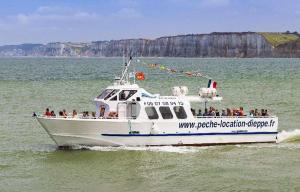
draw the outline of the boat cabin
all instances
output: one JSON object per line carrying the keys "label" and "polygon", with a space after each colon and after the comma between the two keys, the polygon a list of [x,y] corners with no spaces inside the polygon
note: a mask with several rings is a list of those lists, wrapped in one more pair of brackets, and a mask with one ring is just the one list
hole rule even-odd
{"label": "boat cabin", "polygon": [[193,96],[188,95],[188,88],[184,86],[173,87],[172,92],[172,96],[161,96],[158,94],[152,94],[141,88],[135,83],[135,78],[144,80],[144,74],[141,72],[134,72],[135,75],[133,84],[130,83],[130,76],[128,72],[128,67],[130,66],[131,58],[127,64],[126,62],[121,77],[115,77],[115,82],[112,86],[108,86],[99,96],[94,99],[96,106],[96,118],[105,118],[128,119],[134,119],[165,120],[195,118],[191,111],[190,102],[213,102],[222,100],[222,97],[217,96],[215,87],[209,85],[208,88],[200,88],[199,95]]}
{"label": "boat cabin", "polygon": [[[174,90],[172,96],[161,96],[158,94],[152,94],[141,88],[136,84],[129,84],[127,85],[116,85],[107,87],[99,96],[94,99],[96,106],[96,117],[99,118],[131,119],[138,119],[161,120],[171,120],[193,118],[194,116],[191,111],[190,102],[195,102],[197,97],[197,102],[205,102],[208,98],[202,98],[199,96],[186,96],[185,94],[181,95],[177,93],[174,94]],[[188,88],[184,87],[185,93],[187,93],[187,89]],[[218,98],[214,100],[219,100]]]}

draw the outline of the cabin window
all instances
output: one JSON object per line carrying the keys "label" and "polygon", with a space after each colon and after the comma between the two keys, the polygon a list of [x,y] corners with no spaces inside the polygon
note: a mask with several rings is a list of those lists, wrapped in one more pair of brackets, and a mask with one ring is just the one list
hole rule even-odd
{"label": "cabin window", "polygon": [[184,107],[180,106],[175,106],[174,109],[175,114],[178,119],[186,119],[187,117],[187,115],[184,109]]}
{"label": "cabin window", "polygon": [[114,97],[109,100],[111,101],[117,101],[117,95],[114,96]]}
{"label": "cabin window", "polygon": [[172,119],[173,117],[173,115],[169,107],[166,107],[163,106],[159,107],[159,110],[161,114],[163,119]]}
{"label": "cabin window", "polygon": [[104,99],[107,95],[113,91],[112,89],[107,89],[105,90],[96,98],[100,99]]}
{"label": "cabin window", "polygon": [[158,119],[158,114],[155,108],[153,107],[145,107],[145,110],[147,115],[149,119]]}
{"label": "cabin window", "polygon": [[132,96],[138,91],[136,90],[124,90],[120,92],[119,95],[119,99],[120,101],[124,101],[128,99]]}
{"label": "cabin window", "polygon": [[115,89],[111,91],[105,98],[105,100],[109,99],[111,97],[119,91],[119,89]]}

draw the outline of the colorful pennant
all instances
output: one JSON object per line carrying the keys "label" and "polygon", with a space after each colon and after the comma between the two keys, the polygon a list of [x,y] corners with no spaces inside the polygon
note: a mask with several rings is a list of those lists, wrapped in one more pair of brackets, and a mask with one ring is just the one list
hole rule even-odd
{"label": "colorful pennant", "polygon": [[144,62],[142,62],[142,65],[147,66],[149,68],[154,69],[158,69],[162,71],[167,71],[169,73],[174,73],[174,74],[176,73],[188,76],[189,77],[203,77],[209,79],[211,78],[205,75],[200,72],[196,71],[186,71],[173,69],[168,67],[161,64],[153,63],[148,64]]}

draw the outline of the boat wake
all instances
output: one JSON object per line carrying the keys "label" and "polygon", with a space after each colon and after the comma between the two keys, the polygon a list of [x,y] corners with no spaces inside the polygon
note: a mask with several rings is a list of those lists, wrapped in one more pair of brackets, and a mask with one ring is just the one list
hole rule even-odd
{"label": "boat wake", "polygon": [[202,149],[211,148],[209,147],[197,147],[179,146],[181,147],[175,146],[148,146],[150,147],[145,146],[133,147],[126,146],[114,147],[94,146],[90,147],[91,146],[76,146],[74,147],[71,148],[77,150],[82,150],[101,151],[141,151],[160,152],[179,153],[192,153],[199,152],[200,148]]}
{"label": "boat wake", "polygon": [[287,142],[300,141],[300,129],[293,129],[295,130],[287,131],[284,130],[278,133],[277,140],[278,143]]}
{"label": "boat wake", "polygon": [[[115,151],[142,151],[159,152],[180,153],[194,153],[199,152],[202,150],[204,150],[219,147],[217,146],[205,146],[201,147],[183,146],[139,146],[135,147],[125,146],[114,147],[96,146],[74,146],[70,149],[75,150],[85,150],[110,152]],[[288,143],[300,141],[300,129],[294,129],[296,130],[286,131],[284,130],[278,133],[277,139],[277,143],[281,143],[283,144],[281,145],[274,145],[270,144],[258,145],[260,144],[254,145],[237,145],[235,146],[242,147],[242,146],[249,147],[280,147],[278,148],[285,147],[291,147],[290,145],[286,146],[284,143]],[[299,148],[299,144],[295,147]]]}

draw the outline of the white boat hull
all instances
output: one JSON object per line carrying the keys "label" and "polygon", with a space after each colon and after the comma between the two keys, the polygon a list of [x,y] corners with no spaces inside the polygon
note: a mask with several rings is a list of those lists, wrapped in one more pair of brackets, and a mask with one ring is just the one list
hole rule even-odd
{"label": "white boat hull", "polygon": [[[196,119],[194,124],[187,122],[180,122],[172,120],[163,122],[155,121],[146,121],[114,119],[91,119],[55,118],[37,117],[39,122],[58,146],[72,146],[76,145],[97,146],[149,146],[172,145],[204,145],[231,144],[276,142],[278,121],[277,117],[253,118],[204,118]],[[235,121],[250,122],[269,122],[269,126],[244,126],[223,127],[216,125],[226,121],[228,126]],[[201,127],[206,124],[207,125],[215,123],[216,127]]]}

